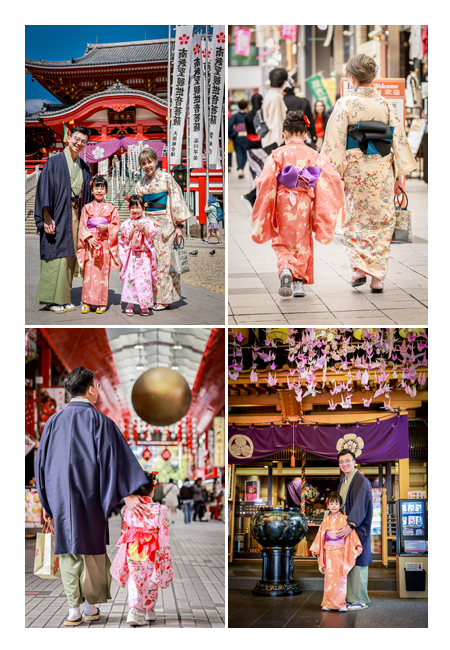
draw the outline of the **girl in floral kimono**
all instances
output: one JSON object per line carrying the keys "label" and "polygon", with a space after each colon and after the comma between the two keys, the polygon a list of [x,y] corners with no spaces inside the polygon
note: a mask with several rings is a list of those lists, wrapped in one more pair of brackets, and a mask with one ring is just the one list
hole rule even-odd
{"label": "girl in floral kimono", "polygon": [[309,121],[302,111],[290,111],[283,124],[283,135],[286,144],[277,149],[267,158],[263,172],[256,183],[258,194],[252,213],[252,240],[261,244],[272,239],[272,247],[276,254],[280,286],[278,293],[283,296],[301,297],[305,295],[303,284],[313,284],[314,279],[313,270],[313,232],[317,241],[323,244],[331,243],[337,218],[343,201],[343,196],[340,178],[331,165],[305,143]]}
{"label": "girl in floral kimono", "polygon": [[122,509],[123,520],[120,537],[117,544],[120,548],[110,568],[112,577],[123,587],[128,583],[128,595],[129,611],[127,623],[134,626],[143,625],[145,621],[155,620],[155,608],[158,596],[158,587],[166,589],[173,580],[173,570],[169,542],[169,520],[167,507],[151,500],[157,483],[156,473],[146,473],[149,483],[138,489],[134,494],[141,496],[147,504],[143,506],[146,512],[143,518],[137,517],[126,505]]}
{"label": "girl in floral kimono", "polygon": [[162,310],[168,307],[172,303],[181,299],[180,275],[171,270],[171,262],[174,239],[183,235],[180,227],[191,215],[183,197],[182,191],[170,173],[157,168],[158,156],[153,149],[146,147],[140,152],[139,161],[141,168],[145,174],[136,185],[135,193],[143,196],[146,203],[146,211],[150,213],[156,229],[156,235],[154,241],[157,264],[157,281],[154,287],[154,310]]}
{"label": "girl in floral kimono", "polygon": [[134,304],[138,304],[141,316],[148,316],[153,304],[154,297],[153,286],[157,280],[156,257],[154,242],[157,231],[155,225],[144,210],[145,204],[143,197],[135,194],[128,198],[131,218],[121,224],[119,243],[120,271],[120,278],[124,284],[120,301],[128,303],[124,312],[131,317],[134,313]]}
{"label": "girl in floral kimono", "polygon": [[326,611],[335,610],[346,612],[347,575],[355,563],[356,559],[363,551],[358,535],[353,529],[347,537],[338,537],[336,531],[340,528],[347,525],[347,517],[341,512],[342,504],[342,498],[338,492],[332,492],[327,499],[327,503],[330,514],[324,518],[314,541],[310,548],[312,555],[317,556],[320,572],[325,574],[324,585],[324,593],[322,603],[322,609]]}
{"label": "girl in floral kimono", "polygon": [[96,313],[103,314],[107,309],[110,271],[119,267],[118,252],[118,233],[120,225],[119,216],[115,207],[104,200],[109,186],[103,176],[96,175],[91,183],[94,200],[84,206],[81,213],[78,237],[77,259],[79,266],[83,273],[83,280],[81,314],[90,313],[92,305],[97,305]]}
{"label": "girl in floral kimono", "polygon": [[[417,165],[404,132],[403,124],[398,117],[392,104],[370,86],[378,70],[375,60],[363,54],[357,54],[347,63],[346,73],[354,89],[354,94],[339,99],[328,121],[321,153],[323,157],[330,161],[343,179],[345,202],[344,242],[354,274],[350,285],[357,287],[366,283],[366,275],[371,276],[371,291],[379,293],[384,289],[383,281],[386,277],[390,252],[390,245],[395,226],[394,194],[398,196],[405,190],[400,177],[416,169]],[[364,134],[364,126],[374,128]]]}

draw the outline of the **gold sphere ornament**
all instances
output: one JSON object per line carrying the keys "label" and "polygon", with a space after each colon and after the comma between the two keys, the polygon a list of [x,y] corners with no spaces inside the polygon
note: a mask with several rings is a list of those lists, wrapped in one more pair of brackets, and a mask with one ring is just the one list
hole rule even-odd
{"label": "gold sphere ornament", "polygon": [[188,412],[191,402],[191,392],[188,384],[182,375],[178,372],[165,367],[157,367],[144,372],[135,382],[132,392],[132,402],[137,415],[146,422],[153,425],[166,426],[179,421]]}

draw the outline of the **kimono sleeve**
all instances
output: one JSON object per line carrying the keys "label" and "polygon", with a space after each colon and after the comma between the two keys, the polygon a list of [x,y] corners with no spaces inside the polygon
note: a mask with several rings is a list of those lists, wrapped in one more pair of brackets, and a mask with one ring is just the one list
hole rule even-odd
{"label": "kimono sleeve", "polygon": [[256,182],[257,196],[252,212],[251,218],[252,222],[252,238],[255,243],[262,244],[272,239],[276,232],[273,226],[276,216],[277,178],[280,172],[280,169],[272,154],[267,159],[263,170],[259,178]]}
{"label": "kimono sleeve", "polygon": [[412,152],[401,121],[398,117],[393,106],[388,101],[390,121],[389,125],[394,127],[393,143],[395,178],[401,175],[404,175],[417,169],[417,164]]}
{"label": "kimono sleeve", "polygon": [[322,162],[322,171],[316,184],[315,191],[315,196],[313,204],[313,229],[316,241],[322,244],[330,244],[333,239],[335,226],[344,200],[341,178],[331,164],[324,159]]}
{"label": "kimono sleeve", "polygon": [[159,548],[156,552],[155,557],[154,569],[150,579],[153,582],[163,589],[166,589],[173,580],[173,568],[169,542],[169,531],[170,521],[167,507],[161,504],[160,508],[158,525],[159,529],[158,540]]}
{"label": "kimono sleeve", "polygon": [[370,525],[366,531],[366,525],[362,526],[367,519],[368,513],[371,513],[373,508],[372,496],[370,486],[369,488],[363,484],[358,491],[354,500],[350,511],[346,513],[348,522],[353,523],[360,532],[364,534],[363,536],[370,534]]}
{"label": "kimono sleeve", "polygon": [[170,201],[170,211],[173,223],[176,226],[186,221],[191,215],[183,196],[181,188],[176,182],[173,177],[169,174],[167,185]]}
{"label": "kimono sleeve", "polygon": [[324,543],[324,539],[326,530],[325,523],[326,522],[322,521],[313,543],[310,547],[310,552],[313,552],[317,554],[319,572],[325,573]]}
{"label": "kimono sleeve", "polygon": [[35,204],[34,214],[36,225],[38,231],[42,230],[44,226],[44,209],[46,206],[49,210],[51,215],[53,215],[55,200],[55,184],[53,181],[54,172],[50,159],[43,168],[39,176],[36,189]]}
{"label": "kimono sleeve", "polygon": [[131,251],[129,239],[129,234],[131,230],[130,219],[121,224],[120,229],[118,243],[118,252],[120,263],[120,279],[124,282],[125,275],[127,270],[130,253]]}
{"label": "kimono sleeve", "polygon": [[321,156],[330,162],[342,178],[343,177],[344,167],[343,161],[347,146],[348,115],[347,110],[347,99],[342,97],[337,103],[328,121],[325,133],[324,140],[321,151]]}
{"label": "kimono sleeve", "polygon": [[118,235],[120,227],[120,220],[119,215],[115,207],[112,213],[111,212],[110,223],[108,226],[108,244],[111,258],[110,269],[116,269],[119,267],[118,246]]}
{"label": "kimono sleeve", "polygon": [[358,555],[358,547],[362,547],[359,537],[355,530],[353,530],[345,537],[345,545],[343,565],[342,567],[343,575],[348,575],[349,571],[355,566]]}
{"label": "kimono sleeve", "polygon": [[92,235],[89,230],[87,226],[87,213],[85,207],[83,207],[81,213],[78,236],[77,257],[78,263],[82,271],[86,262],[90,257],[88,248],[89,246],[88,240]]}
{"label": "kimono sleeve", "polygon": [[48,501],[45,484],[45,455],[46,441],[47,441],[51,426],[51,417],[47,422],[44,429],[35,459],[35,471],[36,485],[40,501],[44,509],[49,516],[53,518]]}
{"label": "kimono sleeve", "polygon": [[[97,461],[99,466],[101,505],[106,519],[112,508],[116,506],[122,499],[132,494],[141,486],[148,484],[148,479],[118,428],[117,433],[112,441],[98,454]],[[115,426],[112,421],[105,426]]]}

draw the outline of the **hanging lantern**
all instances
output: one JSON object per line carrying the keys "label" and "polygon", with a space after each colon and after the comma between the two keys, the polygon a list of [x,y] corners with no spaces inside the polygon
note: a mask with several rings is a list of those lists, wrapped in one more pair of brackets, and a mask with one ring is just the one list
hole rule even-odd
{"label": "hanging lantern", "polygon": [[188,384],[181,374],[168,368],[158,367],[147,371],[138,378],[133,387],[132,394],[132,401],[134,409],[143,420],[153,425],[166,426],[176,422],[187,413],[191,403],[191,392]]}
{"label": "hanging lantern", "polygon": [[273,328],[270,333],[266,333],[266,337],[269,341],[273,341],[277,344],[286,344],[287,338],[289,334],[288,328]]}
{"label": "hanging lantern", "polygon": [[150,450],[147,447],[142,453],[142,457],[147,461],[148,461],[152,458],[152,454]]}
{"label": "hanging lantern", "polygon": [[171,453],[166,447],[161,453],[161,458],[162,456],[163,460],[167,462],[170,459],[172,454]]}

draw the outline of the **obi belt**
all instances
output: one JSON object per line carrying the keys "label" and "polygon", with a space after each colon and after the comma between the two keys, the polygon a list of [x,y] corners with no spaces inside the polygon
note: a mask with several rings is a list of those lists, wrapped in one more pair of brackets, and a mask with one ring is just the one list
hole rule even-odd
{"label": "obi belt", "polygon": [[159,550],[158,533],[158,529],[134,528],[132,527],[127,530],[122,532],[117,544],[128,544],[128,553],[131,558],[137,561],[144,561],[147,559],[154,562],[156,551]]}
{"label": "obi belt", "polygon": [[165,210],[167,209],[168,192],[160,192],[162,193],[146,194],[144,195],[145,207],[145,212],[153,212]]}
{"label": "obi belt", "polygon": [[347,143],[346,150],[358,148],[366,155],[374,155],[379,154],[383,157],[390,155],[393,136],[394,128],[387,125],[379,121],[363,121],[348,127]]}

